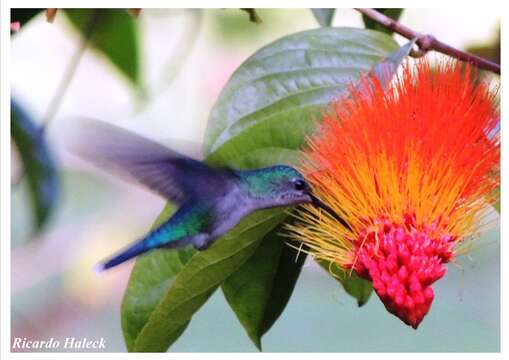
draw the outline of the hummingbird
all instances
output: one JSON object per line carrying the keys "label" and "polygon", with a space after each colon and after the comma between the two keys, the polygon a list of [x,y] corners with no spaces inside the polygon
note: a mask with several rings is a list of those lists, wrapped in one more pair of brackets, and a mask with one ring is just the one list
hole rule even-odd
{"label": "hummingbird", "polygon": [[227,168],[213,168],[202,162],[181,154],[158,143],[124,129],[103,122],[87,119],[80,131],[80,138],[86,140],[74,142],[71,146],[77,155],[108,171],[141,184],[179,207],[174,215],[146,235],[106,261],[96,265],[95,270],[99,272],[112,268],[148,251],[160,248],[173,249],[191,245],[201,251],[207,249],[212,243],[238,224],[240,220],[256,210],[310,203],[326,211],[347,227],[345,221],[337,215],[334,211],[315,196],[303,175],[293,167],[285,165],[279,165],[249,170],[238,170]]}

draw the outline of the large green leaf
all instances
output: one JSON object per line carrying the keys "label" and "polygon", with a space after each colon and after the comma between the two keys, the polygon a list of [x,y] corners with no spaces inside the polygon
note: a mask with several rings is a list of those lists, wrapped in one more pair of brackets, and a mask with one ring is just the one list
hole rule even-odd
{"label": "large green leaf", "polygon": [[[383,32],[391,35],[394,31],[385,27],[363,14],[362,18],[366,28]],[[404,9],[402,8],[388,8],[384,9],[378,8],[374,9],[385,15],[397,21],[398,21],[401,16]]]}
{"label": "large green leaf", "polygon": [[259,149],[274,147],[292,150],[300,149],[304,143],[305,136],[312,132],[319,116],[326,105],[341,96],[350,84],[356,81],[361,73],[369,71],[378,61],[388,53],[397,49],[397,44],[392,38],[382,33],[363,29],[345,28],[320,28],[289,35],[259,50],[237,69],[222,92],[210,115],[206,133],[204,151],[210,164],[222,166],[244,167],[244,155]]}
{"label": "large green leaf", "polygon": [[[121,310],[121,318],[123,333],[128,351],[134,351],[134,344],[138,335],[147,322],[151,314],[174,280],[177,275],[195,252],[193,247],[177,250],[179,251],[161,250],[155,250],[143,256],[138,257],[135,265],[131,273],[127,288],[124,294]],[[174,213],[174,206],[167,205],[154,223],[153,228],[157,227]],[[181,326],[181,331],[185,330],[187,323]]]}
{"label": "large green leaf", "polygon": [[27,112],[22,108],[18,102],[11,98],[11,136],[15,144],[23,164],[24,175],[27,181],[34,211],[35,225],[36,232],[41,230],[55,207],[58,198],[59,188],[58,172],[50,149],[45,139],[43,129],[37,125],[35,123]]}
{"label": "large green leaf", "polygon": [[256,213],[246,218],[233,230],[213,244],[208,250],[195,253],[176,277],[174,281],[151,313],[147,321],[134,342],[133,351],[165,351],[178,338],[193,315],[206,301],[221,283],[241,266],[248,259],[253,255],[263,237],[284,218],[285,214],[277,210],[265,210]]}
{"label": "large green leaf", "polygon": [[267,332],[283,311],[292,293],[306,256],[305,252],[300,254],[297,250],[285,244],[280,235],[283,227],[279,226],[265,236],[261,244],[250,259],[238,270],[223,283],[222,288],[226,299],[236,314],[239,320],[246,330],[248,335],[255,345],[261,351],[261,337]]}
{"label": "large green leaf", "polygon": [[99,51],[105,55],[133,84],[140,85],[140,51],[138,42],[138,25],[136,20],[123,9],[66,9],[65,12],[71,22],[76,29],[83,33],[91,31],[90,43]]}
{"label": "large green leaf", "polygon": [[334,8],[312,8],[311,10],[313,15],[319,24],[320,26],[325,27],[331,26],[332,21],[334,16],[335,10]]}

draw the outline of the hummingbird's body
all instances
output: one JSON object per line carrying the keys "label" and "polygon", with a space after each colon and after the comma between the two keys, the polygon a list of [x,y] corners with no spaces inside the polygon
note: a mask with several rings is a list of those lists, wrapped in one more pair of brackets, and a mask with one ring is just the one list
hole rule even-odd
{"label": "hummingbird's body", "polygon": [[203,250],[236,225],[242,218],[259,209],[308,203],[314,203],[329,210],[326,206],[313,196],[302,175],[292,167],[280,165],[254,170],[242,171],[227,169],[214,169],[198,161],[179,154],[159,144],[124,130],[102,123],[90,122],[85,130],[85,138],[93,143],[78,143],[77,151],[91,161],[117,173],[138,181],[179,206],[177,212],[170,218],[140,240],[106,262],[100,265],[98,270],[105,270],[155,248],[177,248],[193,244],[198,250]]}

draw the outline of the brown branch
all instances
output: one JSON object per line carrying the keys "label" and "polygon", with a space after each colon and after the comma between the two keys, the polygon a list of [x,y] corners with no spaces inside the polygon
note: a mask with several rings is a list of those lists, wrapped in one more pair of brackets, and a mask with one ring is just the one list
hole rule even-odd
{"label": "brown branch", "polygon": [[415,38],[419,39],[415,42],[420,48],[412,54],[415,56],[422,56],[431,50],[433,50],[470,63],[481,69],[487,70],[499,74],[501,70],[500,65],[473,54],[459,50],[438,40],[433,36],[428,34],[426,35],[421,34],[373,9],[367,8],[356,8],[356,10],[383,26],[404,37],[410,40]]}

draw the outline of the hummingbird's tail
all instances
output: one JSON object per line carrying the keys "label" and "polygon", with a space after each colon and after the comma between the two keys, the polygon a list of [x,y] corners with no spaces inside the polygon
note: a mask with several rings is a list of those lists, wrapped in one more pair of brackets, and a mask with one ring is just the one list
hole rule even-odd
{"label": "hummingbird's tail", "polygon": [[132,245],[125,250],[120,253],[107,261],[103,263],[98,264],[94,267],[94,271],[101,272],[118,265],[130,259],[146,252],[151,249],[147,245],[145,239]]}
{"label": "hummingbird's tail", "polygon": [[144,238],[131,245],[117,255],[113,257],[105,262],[98,264],[94,267],[94,272],[101,272],[118,265],[137,256],[156,248],[177,248],[191,244],[191,237],[184,237],[173,231],[173,229],[171,221],[167,221],[158,228],[154,230]]}
{"label": "hummingbird's tail", "polygon": [[204,215],[196,210],[201,208],[193,204],[189,205],[184,204],[174,215],[141,239],[129,246],[118,254],[105,262],[97,265],[94,269],[98,273],[118,265],[137,256],[156,248],[168,248],[172,249],[186,246],[192,243],[194,238],[199,234],[190,233],[190,228],[189,221],[195,221],[196,215]]}

